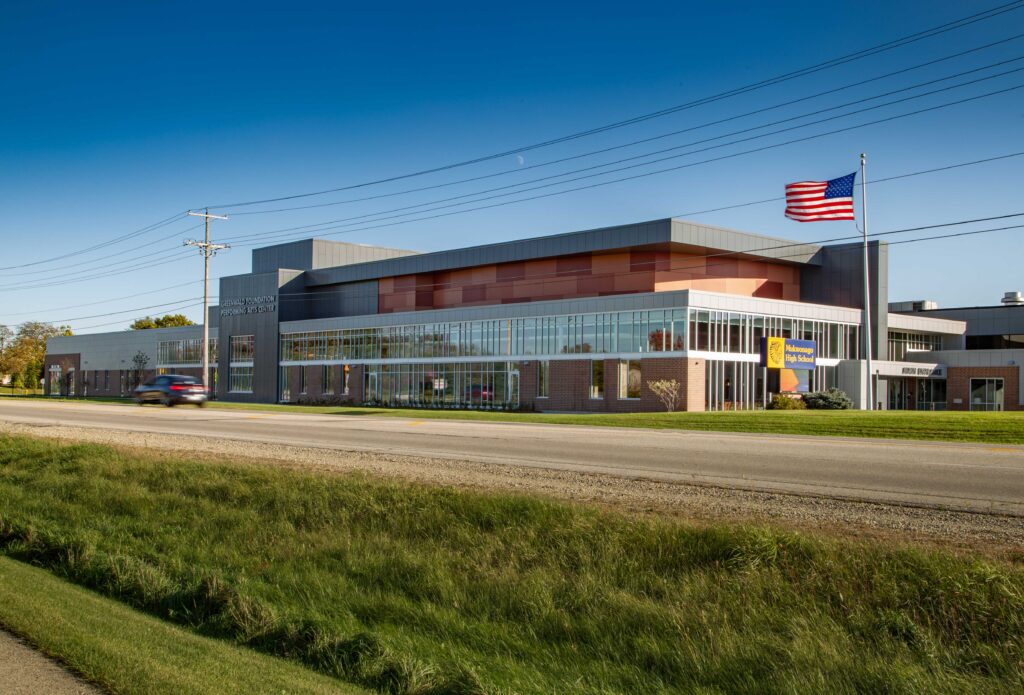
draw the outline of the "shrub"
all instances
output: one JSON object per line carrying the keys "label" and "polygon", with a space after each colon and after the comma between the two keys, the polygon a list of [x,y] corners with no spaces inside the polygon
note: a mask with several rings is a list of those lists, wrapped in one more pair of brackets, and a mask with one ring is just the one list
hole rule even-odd
{"label": "shrub", "polygon": [[667,411],[671,412],[675,411],[682,394],[681,384],[675,379],[648,381],[647,383],[648,387],[659,399]]}
{"label": "shrub", "polygon": [[853,406],[852,400],[842,390],[835,388],[831,388],[824,391],[809,393],[804,395],[804,400],[807,407],[811,409],[833,409],[838,410],[847,409],[851,409]]}
{"label": "shrub", "polygon": [[768,405],[768,409],[773,410],[800,410],[808,408],[803,399],[785,394],[775,394],[772,398]]}

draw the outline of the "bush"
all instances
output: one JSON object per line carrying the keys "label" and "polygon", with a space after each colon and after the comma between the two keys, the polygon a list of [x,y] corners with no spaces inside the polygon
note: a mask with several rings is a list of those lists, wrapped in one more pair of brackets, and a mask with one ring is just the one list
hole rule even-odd
{"label": "bush", "polygon": [[808,408],[801,398],[783,394],[775,394],[772,398],[768,405],[768,410],[800,410]]}
{"label": "bush", "polygon": [[853,406],[852,400],[842,390],[835,388],[831,388],[824,391],[809,393],[804,395],[805,406],[811,409],[832,409],[836,410],[851,409]]}

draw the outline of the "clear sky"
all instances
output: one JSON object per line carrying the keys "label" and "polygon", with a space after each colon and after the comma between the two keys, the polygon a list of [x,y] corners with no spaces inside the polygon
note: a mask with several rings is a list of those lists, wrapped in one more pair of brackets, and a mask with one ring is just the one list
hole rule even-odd
{"label": "clear sky", "polygon": [[[858,233],[852,223],[802,224],[785,219],[779,202],[695,215],[699,211],[780,196],[785,182],[841,176],[855,170],[861,150],[869,154],[869,180],[1024,151],[1024,89],[794,144],[701,164],[694,163],[1024,84],[1024,21],[1024,8],[866,58],[748,93],[557,145],[516,152],[525,146],[699,99],[836,58],[997,6],[1002,2],[868,0],[848,3],[425,3],[116,3],[6,2],[0,15],[0,299],[0,324],[35,319],[67,322],[82,332],[117,330],[138,316],[193,303],[201,293],[201,260],[180,248],[197,220],[184,220],[92,251],[80,251],[194,208],[350,186],[509,150],[512,155],[443,172],[271,205],[217,208],[232,219],[214,223],[214,236],[236,245],[213,260],[213,277],[248,272],[254,233],[275,240],[304,231],[273,231],[343,219],[315,236],[422,250],[434,250],[674,216],[810,242]],[[936,298],[943,306],[995,304],[1006,290],[1024,289],[1024,228],[970,237],[892,246],[890,261],[890,299]],[[876,185],[869,189],[872,232],[1024,212],[1022,157]],[[742,115],[1006,39],[1003,44],[748,117]],[[467,210],[693,163],[687,168],[487,209]],[[532,166],[685,129],[690,131],[545,167]],[[323,203],[326,207],[245,216],[240,212]],[[676,150],[577,173],[571,172],[672,147]],[[1017,218],[929,234],[1024,223]],[[345,201],[443,184],[452,185],[357,202]],[[812,121],[881,104],[881,108],[816,124]],[[928,95],[923,93],[979,79],[990,79]]]}

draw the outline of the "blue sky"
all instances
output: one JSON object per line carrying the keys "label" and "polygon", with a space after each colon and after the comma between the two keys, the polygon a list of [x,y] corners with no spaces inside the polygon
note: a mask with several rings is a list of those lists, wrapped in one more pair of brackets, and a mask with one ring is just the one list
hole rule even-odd
{"label": "blue sky", "polygon": [[[186,219],[101,249],[72,254],[192,208],[347,186],[517,148],[729,90],[917,32],[1000,3],[867,1],[827,7],[817,3],[641,3],[391,4],[380,7],[347,3],[141,4],[6,3],[0,26],[0,207],[0,267],[0,295],[0,323],[66,319],[81,332],[115,330],[144,314],[192,303],[200,293],[201,261],[179,247],[196,221]],[[463,207],[497,203],[707,159],[1024,84],[1024,70],[826,123],[804,125],[813,120],[1024,67],[1024,49],[1024,38],[773,111],[535,170],[526,167],[728,118],[1024,34],[1023,9],[813,75],[620,129],[437,174],[289,202],[286,206],[336,202],[492,174],[493,178],[380,199],[271,214],[238,215],[214,225],[215,236],[237,244],[213,262],[213,277],[247,272],[253,235],[335,219],[364,216],[367,222],[316,234],[345,241],[432,250],[659,218],[778,196],[787,181],[840,176],[856,169],[858,152],[869,153],[869,180],[1024,150],[1024,90],[774,149],[575,192],[431,219],[425,213],[372,223],[391,210],[521,182],[743,130],[976,69],[970,75],[698,146],[707,147],[797,124],[804,128],[620,172],[547,188]],[[946,306],[996,303],[1004,290],[1024,289],[1024,229],[891,247],[891,299],[934,298]],[[883,231],[1022,211],[1022,157],[871,187],[871,231]],[[784,219],[779,202],[693,216],[697,220],[807,242],[857,233],[851,223],[801,224]]]}

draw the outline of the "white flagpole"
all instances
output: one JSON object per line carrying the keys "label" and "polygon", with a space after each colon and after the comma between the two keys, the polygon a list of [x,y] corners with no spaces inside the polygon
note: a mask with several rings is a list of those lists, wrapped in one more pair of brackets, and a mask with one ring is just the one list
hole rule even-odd
{"label": "white flagpole", "polygon": [[874,388],[872,370],[872,342],[870,296],[869,269],[868,224],[866,188],[866,154],[861,153],[860,157],[861,171],[861,187],[863,247],[863,289],[864,293],[863,328],[867,374],[866,397],[866,410],[874,410]]}

